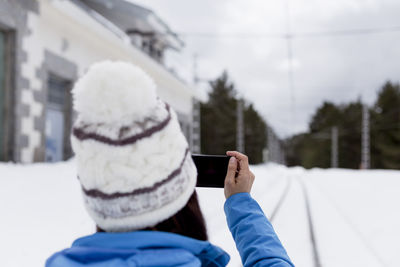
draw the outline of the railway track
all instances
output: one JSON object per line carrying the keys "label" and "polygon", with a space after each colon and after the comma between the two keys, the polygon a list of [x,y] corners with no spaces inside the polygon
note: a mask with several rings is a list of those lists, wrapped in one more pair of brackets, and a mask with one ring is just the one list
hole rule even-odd
{"label": "railway track", "polygon": [[302,177],[298,175],[288,175],[286,177],[287,183],[272,212],[269,219],[272,224],[278,215],[289,193],[291,188],[295,182],[298,182],[302,190],[307,216],[306,214],[307,219],[307,223],[309,231],[312,250],[313,261],[315,267],[322,267],[321,261],[316,239],[315,229],[310,202],[308,195],[307,189],[305,185]]}

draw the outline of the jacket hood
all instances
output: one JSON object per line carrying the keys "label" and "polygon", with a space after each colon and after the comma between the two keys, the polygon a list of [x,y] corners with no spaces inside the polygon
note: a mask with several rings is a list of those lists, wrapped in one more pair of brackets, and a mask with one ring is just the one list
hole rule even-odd
{"label": "jacket hood", "polygon": [[88,266],[92,267],[115,266],[127,266],[131,267],[138,266],[224,266],[228,263],[230,258],[228,254],[220,248],[211,244],[207,241],[201,241],[176,234],[164,232],[150,231],[134,231],[136,232],[118,233],[98,233],[77,239],[72,245],[72,247],[56,253],[47,260],[46,267],[55,267],[64,266],[73,267]]}

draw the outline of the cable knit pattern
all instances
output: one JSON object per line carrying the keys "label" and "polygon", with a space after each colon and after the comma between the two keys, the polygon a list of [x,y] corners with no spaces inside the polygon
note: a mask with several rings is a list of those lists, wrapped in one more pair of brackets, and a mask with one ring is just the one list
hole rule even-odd
{"label": "cable knit pattern", "polygon": [[185,205],[193,192],[197,178],[197,171],[188,148],[188,144],[181,130],[175,111],[155,95],[155,84],[146,73],[129,63],[106,61],[95,64],[77,83],[74,88],[74,107],[78,115],[72,131],[71,144],[76,156],[78,175],[82,188],[85,205],[90,215],[103,230],[117,232],[134,230],[152,226],[172,216]]}

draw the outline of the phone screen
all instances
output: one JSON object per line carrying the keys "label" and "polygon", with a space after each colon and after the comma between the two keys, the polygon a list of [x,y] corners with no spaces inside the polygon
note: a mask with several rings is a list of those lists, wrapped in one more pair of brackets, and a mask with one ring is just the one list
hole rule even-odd
{"label": "phone screen", "polygon": [[198,174],[196,187],[209,187],[224,188],[224,182],[230,157],[222,155],[199,155],[194,154],[192,157],[197,169]]}

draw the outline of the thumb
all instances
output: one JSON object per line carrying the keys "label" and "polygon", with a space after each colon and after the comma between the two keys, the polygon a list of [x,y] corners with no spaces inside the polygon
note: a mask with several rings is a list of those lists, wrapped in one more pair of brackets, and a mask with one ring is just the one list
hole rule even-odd
{"label": "thumb", "polygon": [[227,172],[226,179],[225,177],[225,182],[231,180],[231,181],[235,179],[236,172],[237,168],[237,162],[236,158],[232,156],[229,161]]}

